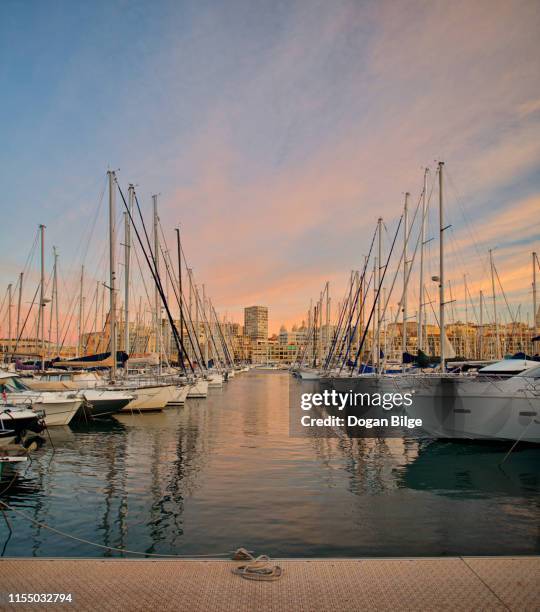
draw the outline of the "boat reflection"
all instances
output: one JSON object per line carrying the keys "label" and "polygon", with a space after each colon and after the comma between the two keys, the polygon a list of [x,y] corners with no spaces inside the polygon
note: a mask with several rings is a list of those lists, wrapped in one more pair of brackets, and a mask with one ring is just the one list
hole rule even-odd
{"label": "boat reflection", "polygon": [[418,455],[414,461],[404,466],[399,475],[400,486],[411,489],[434,492],[439,495],[460,498],[491,498],[495,496],[520,497],[537,495],[540,484],[540,472],[538,468],[538,449],[530,446],[518,447],[505,459],[510,446],[506,443],[463,443],[439,441],[422,441]]}

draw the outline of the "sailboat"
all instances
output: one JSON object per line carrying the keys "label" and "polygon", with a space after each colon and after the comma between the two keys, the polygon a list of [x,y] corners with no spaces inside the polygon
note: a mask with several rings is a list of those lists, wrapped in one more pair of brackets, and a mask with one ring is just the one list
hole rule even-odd
{"label": "sailboat", "polygon": [[[117,376],[117,358],[116,295],[116,229],[115,225],[116,215],[116,175],[114,171],[108,170],[109,199],[109,302],[110,352],[113,357],[110,370],[110,381],[106,389],[126,392],[133,398],[122,408],[122,412],[139,413],[145,411],[159,411],[166,407],[172,396],[174,385],[150,382],[151,381],[125,377],[121,380]],[[129,296],[129,233],[126,233],[126,272],[125,276],[126,288],[126,296]],[[128,210],[129,222],[131,224],[131,212],[135,195],[134,186],[130,185],[128,194],[129,200]],[[125,302],[126,313],[125,320],[127,330],[129,318],[128,301],[127,298]],[[157,217],[157,196],[154,196],[154,216]]]}
{"label": "sailboat", "polygon": [[422,377],[403,377],[399,385],[400,391],[414,391],[414,400],[411,406],[405,409],[409,417],[422,419],[422,428],[432,436],[438,438],[482,440],[507,440],[540,443],[540,364],[533,368],[529,368],[519,374],[502,379],[497,377],[482,376],[470,377],[459,375],[438,376],[433,379]]}
{"label": "sailboat", "polygon": [[17,406],[30,407],[44,415],[45,424],[49,427],[54,426],[68,425],[71,421],[83,403],[83,399],[73,392],[42,392],[33,390],[26,386],[18,374],[10,372],[0,372],[0,391],[8,403]]}

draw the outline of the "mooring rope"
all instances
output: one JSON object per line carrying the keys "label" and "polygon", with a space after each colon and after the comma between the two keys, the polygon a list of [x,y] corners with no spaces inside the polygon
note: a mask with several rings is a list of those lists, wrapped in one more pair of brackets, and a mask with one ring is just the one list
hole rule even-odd
{"label": "mooring rope", "polygon": [[55,528],[42,522],[38,521],[30,516],[25,512],[11,506],[5,502],[0,500],[0,505],[2,510],[7,509],[21,516],[30,522],[37,526],[52,532],[63,537],[101,549],[123,553],[144,556],[171,558],[203,558],[224,557],[231,556],[231,553],[236,554],[233,550],[225,553],[183,555],[159,553],[152,553],[121,548],[105,545],[83,538],[78,537]]}
{"label": "mooring rope", "polygon": [[[249,580],[268,581],[275,581],[282,577],[283,570],[279,565],[270,565],[270,558],[266,555],[253,556],[252,552],[244,548],[239,548],[235,551],[229,551],[225,553],[183,555],[159,553],[151,553],[104,545],[90,540],[69,534],[33,518],[23,511],[15,508],[0,500],[1,512],[9,510],[21,516],[33,524],[63,537],[101,549],[123,553],[149,557],[182,559],[228,557],[235,561],[244,560],[249,562],[232,569],[233,573]],[[8,527],[12,530],[11,526],[5,516]]]}

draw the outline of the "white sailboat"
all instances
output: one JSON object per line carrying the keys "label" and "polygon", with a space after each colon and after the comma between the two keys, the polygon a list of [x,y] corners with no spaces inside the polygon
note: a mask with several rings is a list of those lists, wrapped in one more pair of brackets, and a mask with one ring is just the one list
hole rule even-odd
{"label": "white sailboat", "polygon": [[406,377],[400,381],[399,388],[403,391],[415,391],[412,405],[405,410],[410,417],[422,419],[422,428],[435,438],[483,440],[507,440],[540,443],[540,365],[534,368],[529,368],[517,375],[503,379],[484,376],[469,377],[457,375],[436,376],[431,378],[418,376]]}
{"label": "white sailboat", "polygon": [[3,371],[0,375],[0,390],[8,403],[18,406],[30,407],[35,411],[43,412],[46,426],[55,426],[68,425],[81,406],[83,399],[74,392],[47,392],[35,391],[26,386],[18,374]]}

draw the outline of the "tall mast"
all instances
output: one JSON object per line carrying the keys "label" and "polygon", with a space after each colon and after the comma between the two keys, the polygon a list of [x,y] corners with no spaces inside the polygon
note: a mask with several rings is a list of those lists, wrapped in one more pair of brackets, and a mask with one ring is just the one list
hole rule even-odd
{"label": "tall mast", "polygon": [[110,328],[110,350],[112,359],[111,372],[111,380],[115,380],[116,376],[117,364],[116,358],[117,354],[116,319],[116,264],[115,259],[116,231],[115,222],[116,218],[115,203],[115,195],[114,183],[116,179],[115,172],[108,170],[109,192],[109,286],[110,308],[109,318]]}
{"label": "tall mast", "polygon": [[[193,279],[193,272],[191,268],[191,283],[193,288],[195,312],[195,321],[196,335],[197,343],[200,344],[199,308],[199,302],[197,288],[196,284],[194,284]],[[206,369],[207,365],[205,362],[204,366]],[[199,350],[200,353],[200,347]]]}
{"label": "tall mast", "polygon": [[318,332],[319,336],[318,349],[318,356],[319,366],[323,365],[322,364],[323,346],[323,336],[322,332],[323,326],[323,292],[320,293],[319,308],[319,323],[318,328],[319,326]]}
{"label": "tall mast", "polygon": [[468,356],[468,315],[467,292],[467,281],[466,274],[463,275],[464,281],[464,288],[465,310],[465,325],[464,348],[464,357],[467,358]]}
{"label": "tall mast", "polygon": [[[379,291],[379,286],[382,275],[382,219],[380,216],[378,219],[378,261],[376,290]],[[377,373],[380,369],[381,337],[381,301],[379,297],[377,301],[377,343],[376,341],[377,351],[376,355]]]}
{"label": "tall mast", "polygon": [[533,333],[533,337],[537,335],[538,331],[537,320],[537,288],[536,275],[537,259],[537,255],[535,251],[532,254],[533,278],[532,288],[533,296],[533,320],[532,325]]}
{"label": "tall mast", "polygon": [[96,296],[95,311],[94,326],[93,332],[95,333],[94,340],[94,347],[93,349],[95,353],[99,353],[99,342],[98,338],[101,338],[101,333],[98,334],[98,314],[100,287],[100,282],[96,280]]}
{"label": "tall mast", "polygon": [[424,175],[424,180],[422,196],[421,240],[420,249],[419,290],[418,324],[417,338],[418,337],[417,347],[419,351],[424,350],[424,264],[425,229],[426,225],[426,210],[427,176],[430,168],[425,168]]}
{"label": "tall mast", "polygon": [[20,332],[20,322],[22,302],[23,275],[23,272],[21,272],[19,278],[19,282],[18,303],[17,308],[16,331],[16,337],[18,343]]}
{"label": "tall mast", "polygon": [[[373,316],[372,321],[372,367],[374,371],[377,366],[377,322]],[[377,297],[377,277],[378,261],[377,257],[374,257],[373,270],[373,298],[374,302],[373,307],[375,310],[375,304]]]}
{"label": "tall mast", "polygon": [[493,258],[492,249],[489,250],[491,273],[492,290],[493,306],[495,325],[495,355],[497,359],[500,359],[500,346],[499,331],[498,320],[497,307],[495,287],[494,266]]}
{"label": "tall mast", "polygon": [[[188,281],[189,297],[188,305],[189,323],[192,328],[193,326],[193,298],[192,275],[192,268],[187,268]],[[194,347],[192,343],[189,343],[191,347],[189,353],[193,359],[195,357],[195,351]],[[198,336],[196,335],[198,332],[196,331],[195,333],[198,342]]]}
{"label": "tall mast", "polygon": [[[181,252],[181,248],[180,229],[176,227],[177,243],[178,269],[178,282],[179,304],[179,320],[180,332],[181,344],[183,347],[184,335],[183,312],[182,278],[182,269]],[[184,357],[179,355],[179,359]]]}
{"label": "tall mast", "polygon": [[40,327],[39,332],[41,344],[41,369],[44,370],[45,361],[44,350],[44,317],[45,297],[44,293],[45,287],[45,264],[44,241],[44,233],[45,227],[42,223],[39,227],[40,228],[41,246],[41,258],[40,291],[40,302],[39,317]]}
{"label": "tall mast", "polygon": [[124,287],[124,350],[128,355],[130,351],[129,307],[130,268],[131,234],[131,225],[130,216],[133,211],[134,189],[133,184],[129,184],[128,191],[128,203],[129,213],[124,211]]}
{"label": "tall mast", "polygon": [[49,318],[48,337],[48,355],[49,355],[51,348],[52,333],[53,317],[53,310],[55,302],[55,287],[56,265],[56,247],[53,246],[53,255],[54,259],[53,266],[53,279],[52,283],[51,304],[50,314]]}
{"label": "tall mast", "polygon": [[[161,373],[161,303],[157,283],[156,281],[155,294],[155,301],[154,305],[155,315],[155,330],[156,340],[155,344],[158,357],[158,361],[159,373]],[[159,279],[159,244],[158,223],[157,200],[157,195],[152,196],[153,201],[154,241],[155,274],[158,281]]]}
{"label": "tall mast", "polygon": [[480,313],[479,328],[480,326],[479,349],[479,359],[482,360],[484,353],[484,326],[483,321],[484,305],[484,301],[483,292],[484,291],[480,290],[480,306],[479,304]]}
{"label": "tall mast", "polygon": [[8,288],[8,341],[7,346],[12,350],[8,350],[7,353],[8,355],[13,352],[12,347],[12,283],[9,283]]}
{"label": "tall mast", "polygon": [[84,279],[84,264],[81,268],[80,283],[79,308],[78,331],[77,357],[81,356],[83,343],[82,340],[83,327],[84,309],[84,299],[83,295]]}
{"label": "tall mast", "polygon": [[326,306],[325,329],[325,357],[328,353],[330,340],[330,302],[329,287],[329,283],[327,280],[326,287]]}
{"label": "tall mast", "polygon": [[403,317],[402,318],[403,323],[402,334],[402,370],[405,371],[404,355],[407,351],[407,325],[408,311],[407,294],[408,272],[408,263],[407,259],[408,255],[408,204],[409,192],[405,192],[404,213],[404,238],[403,261],[403,285],[402,308]]}
{"label": "tall mast", "polygon": [[211,332],[209,329],[210,322],[209,321],[209,316],[207,319],[207,301],[205,288],[205,284],[202,284],[202,315],[204,334],[205,343],[204,352],[204,359],[208,368],[209,354],[209,336]]}
{"label": "tall mast", "polygon": [[439,253],[440,257],[439,266],[439,300],[440,346],[440,366],[441,372],[445,372],[445,289],[444,266],[444,233],[445,229],[444,222],[443,191],[443,172],[444,162],[438,162],[439,180],[439,219],[440,223],[439,232]]}
{"label": "tall mast", "polygon": [[[59,356],[60,350],[60,340],[59,317],[58,290],[58,253],[56,247],[53,247],[54,259],[54,271],[53,282],[54,298],[55,320],[55,332],[56,356]],[[51,311],[52,309],[52,303],[51,305]]]}

